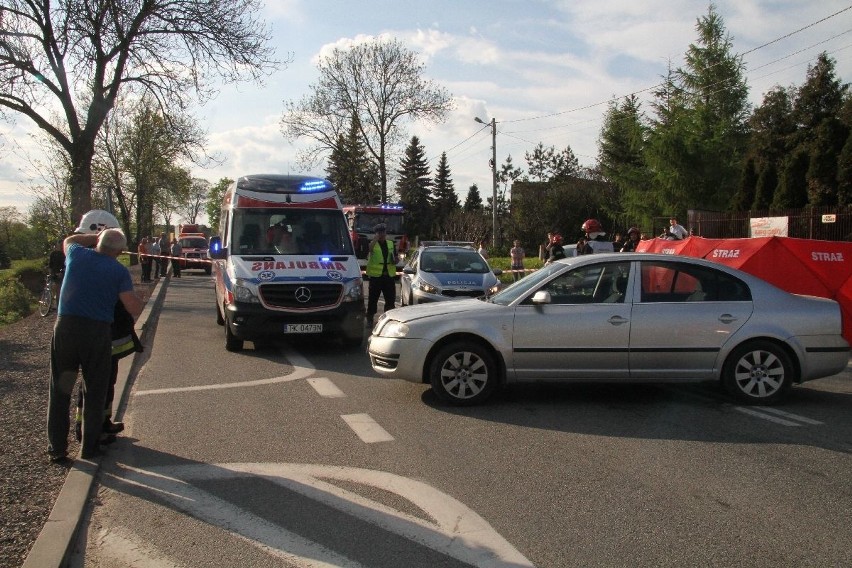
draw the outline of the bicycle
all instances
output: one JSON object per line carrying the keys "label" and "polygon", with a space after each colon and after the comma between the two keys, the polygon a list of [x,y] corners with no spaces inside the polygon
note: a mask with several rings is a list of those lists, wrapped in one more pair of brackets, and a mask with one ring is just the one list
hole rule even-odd
{"label": "bicycle", "polygon": [[50,312],[54,304],[58,302],[58,297],[59,283],[58,278],[54,278],[52,274],[48,273],[45,278],[45,284],[39,298],[39,313],[42,317],[46,317]]}

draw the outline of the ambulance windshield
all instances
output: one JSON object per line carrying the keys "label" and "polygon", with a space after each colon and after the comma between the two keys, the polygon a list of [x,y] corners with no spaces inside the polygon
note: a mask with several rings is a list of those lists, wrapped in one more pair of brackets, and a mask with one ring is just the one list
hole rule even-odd
{"label": "ambulance windshield", "polygon": [[232,254],[247,255],[266,255],[281,254],[304,255],[353,255],[351,240],[342,211],[330,209],[319,210],[315,209],[252,208],[234,210],[230,247]]}

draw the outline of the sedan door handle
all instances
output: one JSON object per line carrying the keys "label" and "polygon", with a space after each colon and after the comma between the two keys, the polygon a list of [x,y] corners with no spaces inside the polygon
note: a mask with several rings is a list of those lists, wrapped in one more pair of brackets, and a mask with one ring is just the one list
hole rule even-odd
{"label": "sedan door handle", "polygon": [[610,318],[609,317],[608,321],[610,324],[617,325],[621,325],[629,322],[629,320],[620,316],[614,316]]}
{"label": "sedan door handle", "polygon": [[729,324],[739,319],[730,314],[722,314],[719,318],[719,319],[722,323]]}

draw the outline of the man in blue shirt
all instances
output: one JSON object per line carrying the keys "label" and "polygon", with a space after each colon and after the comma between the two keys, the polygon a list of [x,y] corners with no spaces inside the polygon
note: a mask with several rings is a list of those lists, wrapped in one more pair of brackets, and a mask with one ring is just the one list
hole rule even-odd
{"label": "man in blue shirt", "polygon": [[65,239],[66,268],[60,295],[57,319],[51,344],[51,371],[47,428],[49,444],[48,452],[53,462],[67,461],[67,449],[70,424],[69,409],[73,387],[76,381],[78,370],[82,369],[84,388],[84,407],[81,458],[88,459],[98,456],[105,401],[111,370],[111,326],[116,303],[120,300],[135,320],[141,313],[144,306],[135,293],[129,271],[116,259],[128,246],[124,235],[119,229],[106,229],[97,234],[76,234]]}

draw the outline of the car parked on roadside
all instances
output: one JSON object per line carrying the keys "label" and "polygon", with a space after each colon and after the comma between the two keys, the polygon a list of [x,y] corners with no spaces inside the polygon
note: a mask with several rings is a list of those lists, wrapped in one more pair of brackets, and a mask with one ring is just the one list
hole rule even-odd
{"label": "car parked on roadside", "polygon": [[498,269],[492,270],[484,257],[469,243],[425,241],[409,256],[400,276],[400,298],[402,305],[411,305],[463,298],[473,298],[490,295],[499,291],[501,284],[497,276],[503,272]]}
{"label": "car parked on roadside", "polygon": [[730,267],[697,258],[641,253],[618,253],[604,255],[587,255],[555,262],[483,300],[465,300],[399,308],[386,312],[378,321],[369,340],[368,352],[373,369],[384,376],[429,384],[440,399],[454,405],[468,405],[483,402],[503,384],[545,380],[573,381],[648,382],[718,381],[740,401],[753,404],[776,403],[792,385],[842,372],[849,360],[849,344],[841,334],[841,311],[834,300],[789,294],[760,279]]}

